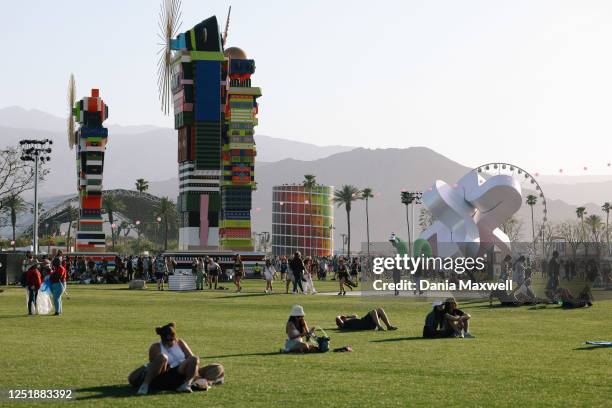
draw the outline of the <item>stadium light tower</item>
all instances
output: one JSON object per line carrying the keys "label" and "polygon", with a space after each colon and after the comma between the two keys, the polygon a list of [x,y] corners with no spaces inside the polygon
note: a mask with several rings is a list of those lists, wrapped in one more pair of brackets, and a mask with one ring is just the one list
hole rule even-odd
{"label": "stadium light tower", "polygon": [[34,213],[33,236],[33,254],[36,258],[38,254],[38,226],[39,220],[38,197],[39,162],[42,164],[51,160],[50,155],[52,151],[51,146],[54,142],[49,139],[38,140],[36,139],[25,139],[20,141],[21,151],[21,161],[34,161]]}

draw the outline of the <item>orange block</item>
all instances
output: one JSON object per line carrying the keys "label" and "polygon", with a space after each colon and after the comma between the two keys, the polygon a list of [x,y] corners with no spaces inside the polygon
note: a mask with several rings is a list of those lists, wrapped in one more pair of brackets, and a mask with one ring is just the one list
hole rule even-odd
{"label": "orange block", "polygon": [[102,198],[101,196],[89,196],[87,197],[83,197],[81,201],[82,208],[87,209],[97,209],[101,208]]}

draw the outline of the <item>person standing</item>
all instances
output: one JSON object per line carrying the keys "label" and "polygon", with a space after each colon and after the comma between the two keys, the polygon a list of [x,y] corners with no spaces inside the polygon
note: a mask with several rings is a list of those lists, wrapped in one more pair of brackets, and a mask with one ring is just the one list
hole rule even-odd
{"label": "person standing", "polygon": [[134,276],[134,268],[132,256],[129,256],[127,259],[126,263],[127,273],[128,282],[132,280]]}
{"label": "person standing", "polygon": [[52,272],[50,276],[51,287],[51,291],[53,296],[53,301],[55,309],[55,315],[59,315],[63,312],[62,308],[62,304],[61,297],[65,290],[66,280],[66,272],[65,268],[61,264],[61,259],[58,257],[53,259],[52,266]]}
{"label": "person standing", "polygon": [[38,269],[38,264],[30,257],[30,264],[26,265],[27,269],[26,276],[27,287],[28,297],[28,315],[36,314],[37,296],[42,283],[42,279],[40,271]]}
{"label": "person standing", "polygon": [[155,269],[155,276],[157,283],[157,289],[163,291],[164,289],[164,281],[167,273],[165,260],[164,259],[161,255],[156,258]]}
{"label": "person standing", "polygon": [[233,268],[234,272],[234,283],[236,287],[236,292],[242,292],[241,281],[244,274],[244,266],[240,256],[240,254],[236,254],[235,260]]}
{"label": "person standing", "polygon": [[351,286],[348,283],[349,277],[349,273],[348,269],[345,264],[344,258],[340,258],[338,264],[337,272],[337,276],[339,283],[340,291],[337,295],[347,295],[344,287],[345,283],[352,290]]}
{"label": "person standing", "polygon": [[560,264],[559,255],[558,251],[553,251],[553,255],[549,262],[548,271],[548,280],[547,284],[546,289],[555,291],[559,286]]}
{"label": "person standing", "polygon": [[293,258],[291,260],[290,265],[293,275],[293,293],[296,294],[298,286],[302,294],[306,294],[303,287],[302,281],[304,274],[305,267],[300,252],[296,251]]}
{"label": "person standing", "polygon": [[195,269],[196,267],[196,290],[203,290],[204,288],[204,266],[201,258],[196,258],[195,263],[196,261]]}

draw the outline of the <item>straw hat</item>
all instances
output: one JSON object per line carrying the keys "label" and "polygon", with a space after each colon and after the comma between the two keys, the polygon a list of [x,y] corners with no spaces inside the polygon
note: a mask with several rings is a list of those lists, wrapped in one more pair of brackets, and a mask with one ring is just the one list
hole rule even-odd
{"label": "straw hat", "polygon": [[301,317],[305,316],[303,307],[300,305],[294,305],[291,310],[290,315],[290,317]]}

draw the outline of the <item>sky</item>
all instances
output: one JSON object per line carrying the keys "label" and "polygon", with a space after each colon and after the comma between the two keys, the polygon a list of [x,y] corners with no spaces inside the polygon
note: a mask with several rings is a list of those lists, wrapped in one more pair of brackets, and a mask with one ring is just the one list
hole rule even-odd
{"label": "sky", "polygon": [[[257,63],[253,83],[263,89],[257,133],[322,145],[336,144],[372,148],[427,146],[463,164],[472,166],[495,161],[509,162],[541,174],[579,174],[611,174],[612,99],[612,1],[530,1],[416,1],[233,1],[228,46],[241,46]],[[4,1],[0,22],[0,47],[5,51],[0,76],[0,107],[18,105],[64,116],[66,111],[66,87],[70,72],[76,75],[78,96],[97,86],[110,109],[109,124],[133,125],[150,124],[171,128],[173,120],[161,112],[156,85],[158,0],[34,1],[25,2]],[[230,2],[211,0],[183,0],[183,32],[214,13],[223,25]]]}

